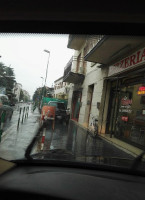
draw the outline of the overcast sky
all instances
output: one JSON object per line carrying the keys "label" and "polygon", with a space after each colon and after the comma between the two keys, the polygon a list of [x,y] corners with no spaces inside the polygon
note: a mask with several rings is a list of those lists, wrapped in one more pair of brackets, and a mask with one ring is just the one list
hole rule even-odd
{"label": "overcast sky", "polygon": [[67,48],[68,39],[68,35],[56,35],[50,34],[52,35],[32,34],[0,34],[0,56],[1,54],[0,62],[4,63],[5,65],[13,68],[17,82],[22,84],[23,89],[27,90],[32,97],[33,94],[36,89],[37,88],[42,86],[42,79],[39,77],[44,77],[45,81],[46,70],[49,54],[43,51],[46,50],[50,51],[50,56],[48,70],[47,80],[46,85],[51,87],[55,80],[63,76],[64,68],[70,59],[74,52],[73,50]]}

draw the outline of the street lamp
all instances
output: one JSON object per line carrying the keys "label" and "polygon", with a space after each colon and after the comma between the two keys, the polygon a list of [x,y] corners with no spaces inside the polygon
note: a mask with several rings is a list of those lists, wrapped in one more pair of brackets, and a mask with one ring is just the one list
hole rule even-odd
{"label": "street lamp", "polygon": [[44,52],[49,53],[47,65],[46,72],[45,83],[44,87],[46,84],[47,77],[48,69],[49,61],[50,55],[50,51],[46,50],[44,50]]}
{"label": "street lamp", "polygon": [[[42,84],[42,98],[41,100],[40,111],[43,104],[43,97],[45,96],[44,91],[46,83],[48,70],[49,61],[50,55],[50,51],[46,50],[44,50],[44,52],[49,53],[47,65],[46,71],[45,82],[43,87],[43,81]],[[45,79],[43,77],[40,78]]]}

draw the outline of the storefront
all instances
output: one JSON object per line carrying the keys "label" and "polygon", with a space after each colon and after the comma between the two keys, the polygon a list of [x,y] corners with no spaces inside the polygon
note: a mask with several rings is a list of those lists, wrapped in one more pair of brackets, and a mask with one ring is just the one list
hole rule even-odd
{"label": "storefront", "polygon": [[109,67],[109,75],[110,79],[109,80],[111,83],[110,98],[108,112],[108,119],[109,121],[108,126],[108,130],[111,136],[113,135],[116,137],[129,143],[131,143],[138,147],[143,148],[145,147],[145,49],[143,48],[133,54]]}

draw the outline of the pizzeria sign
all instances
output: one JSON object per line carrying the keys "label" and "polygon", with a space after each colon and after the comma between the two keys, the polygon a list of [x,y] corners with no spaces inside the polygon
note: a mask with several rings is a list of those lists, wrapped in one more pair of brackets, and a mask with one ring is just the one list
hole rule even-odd
{"label": "pizzeria sign", "polygon": [[109,67],[109,76],[114,74],[125,70],[125,69],[133,67],[139,64],[145,63],[145,48],[142,48],[131,55],[123,59]]}

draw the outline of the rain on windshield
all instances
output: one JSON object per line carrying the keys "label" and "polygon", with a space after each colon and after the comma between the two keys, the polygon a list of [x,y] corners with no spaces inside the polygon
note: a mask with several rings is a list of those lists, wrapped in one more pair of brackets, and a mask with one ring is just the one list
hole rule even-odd
{"label": "rain on windshield", "polygon": [[34,140],[29,157],[35,160],[40,159],[47,160],[51,159],[112,165],[128,167],[134,158],[142,153],[145,147],[145,49],[144,45],[145,37],[116,36],[98,35],[84,35],[22,34],[3,34],[0,34],[0,158],[11,160],[24,159],[29,145]]}

